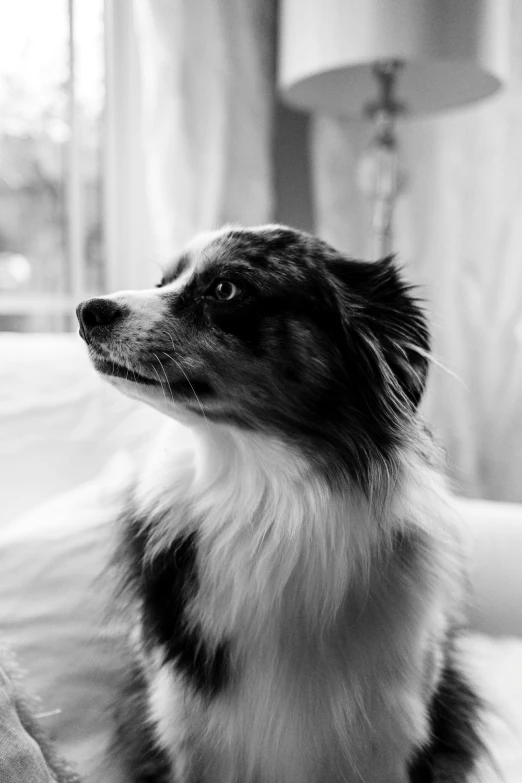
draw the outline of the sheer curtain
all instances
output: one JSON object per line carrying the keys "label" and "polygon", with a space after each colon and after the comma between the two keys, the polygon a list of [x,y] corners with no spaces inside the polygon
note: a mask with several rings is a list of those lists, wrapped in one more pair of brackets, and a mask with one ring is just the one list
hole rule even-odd
{"label": "sheer curtain", "polygon": [[267,0],[134,0],[134,11],[142,80],[142,122],[146,168],[146,189],[154,251],[159,259],[167,258],[197,231],[219,226],[226,222],[266,222],[272,214],[272,177],[270,153],[274,83],[274,2]]}
{"label": "sheer curtain", "polygon": [[[432,320],[436,358],[446,369],[434,365],[424,407],[426,417],[447,451],[450,473],[458,491],[471,496],[522,501],[522,2],[513,4],[511,81],[503,95],[474,108],[420,122],[404,123],[401,133],[409,184],[398,208],[396,242],[399,260],[419,286]],[[150,221],[151,251],[156,259],[167,258],[195,232],[228,222],[257,223],[275,218],[272,138],[274,110],[275,1],[263,0],[134,0],[133,10],[141,79],[141,122],[145,168],[145,198]],[[316,232],[353,256],[365,257],[369,211],[356,186],[357,161],[369,138],[366,126],[320,115],[312,119],[308,160],[303,160],[303,167],[311,165]]]}

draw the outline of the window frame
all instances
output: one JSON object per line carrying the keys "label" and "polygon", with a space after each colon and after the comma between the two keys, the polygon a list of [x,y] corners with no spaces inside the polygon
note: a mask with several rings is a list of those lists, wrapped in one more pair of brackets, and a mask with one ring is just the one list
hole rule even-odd
{"label": "window frame", "polygon": [[[125,269],[135,269],[143,260],[145,249],[145,230],[143,157],[140,130],[139,62],[134,27],[133,3],[128,0],[104,0],[103,7],[104,28],[105,92],[102,150],[103,203],[102,207],[105,259],[103,274],[106,291],[125,287],[126,278]],[[66,147],[67,170],[64,183],[65,213],[67,225],[68,290],[55,293],[32,291],[4,296],[0,293],[0,316],[29,316],[33,315],[64,316],[63,329],[76,328],[74,315],[77,304],[85,298],[104,292],[87,290],[86,281],[85,231],[82,162],[82,127],[77,95],[77,55],[75,41],[77,3],[84,0],[67,0],[69,78],[67,115],[70,131]]]}

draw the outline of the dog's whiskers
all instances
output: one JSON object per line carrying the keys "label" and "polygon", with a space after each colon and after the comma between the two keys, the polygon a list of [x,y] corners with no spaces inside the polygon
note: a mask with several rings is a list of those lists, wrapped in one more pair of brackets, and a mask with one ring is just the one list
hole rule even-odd
{"label": "dog's whiskers", "polygon": [[[200,400],[187,374],[180,363],[174,356],[164,351],[163,352],[166,356],[175,363],[183,374],[189,385],[196,399],[206,423],[207,429],[210,431],[209,423],[202,405]],[[174,344],[172,336],[168,331],[165,331],[165,334],[167,334],[171,341],[174,352],[176,350]]]}
{"label": "dog's whiskers", "polygon": [[157,377],[164,396],[165,402],[168,403],[168,402],[164,387],[164,384],[158,372],[155,367],[151,363],[151,369],[153,370]]}
{"label": "dog's whiskers", "polygon": [[172,389],[171,389],[169,380],[164,367],[161,361],[157,355],[156,353],[152,353],[158,362],[165,378],[165,380],[172,402],[174,402],[174,397],[172,393]]}

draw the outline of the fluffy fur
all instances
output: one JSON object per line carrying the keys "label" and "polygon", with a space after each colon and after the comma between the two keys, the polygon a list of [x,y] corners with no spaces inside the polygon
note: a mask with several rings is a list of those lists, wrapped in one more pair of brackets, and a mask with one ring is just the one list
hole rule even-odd
{"label": "fluffy fur", "polygon": [[124,726],[131,729],[129,776],[135,781],[194,783],[385,783],[467,780],[481,750],[477,729],[478,701],[460,672],[452,647],[460,612],[460,570],[446,492],[434,447],[416,412],[427,374],[429,339],[425,317],[391,259],[373,264],[349,260],[318,239],[285,227],[267,226],[254,229],[228,228],[197,238],[167,270],[157,290],[125,292],[84,302],[77,311],[95,368],[123,392],[149,403],[188,426],[186,438],[168,424],[137,482],[122,529],[119,557],[126,576],[126,589],[138,614],[140,668],[134,674]]}

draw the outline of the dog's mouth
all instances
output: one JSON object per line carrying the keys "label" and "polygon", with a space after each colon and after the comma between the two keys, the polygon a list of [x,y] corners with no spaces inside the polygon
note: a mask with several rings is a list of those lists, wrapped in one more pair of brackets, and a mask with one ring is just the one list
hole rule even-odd
{"label": "dog's mouth", "polygon": [[150,377],[146,376],[142,373],[113,361],[95,355],[93,358],[94,365],[97,371],[104,375],[120,378],[126,381],[143,385],[168,388],[172,393],[189,396],[206,397],[212,395],[212,387],[208,382],[196,379],[182,378],[178,380],[161,379],[161,371],[158,372],[158,378],[154,379]]}
{"label": "dog's mouth", "polygon": [[102,374],[124,379],[124,380],[147,385],[160,386],[159,380],[150,378],[135,370],[121,365],[116,362],[96,356],[93,356],[93,362],[96,370]]}

